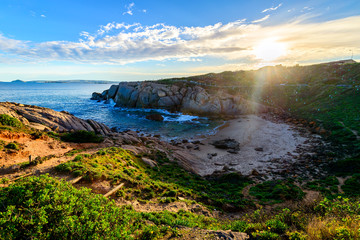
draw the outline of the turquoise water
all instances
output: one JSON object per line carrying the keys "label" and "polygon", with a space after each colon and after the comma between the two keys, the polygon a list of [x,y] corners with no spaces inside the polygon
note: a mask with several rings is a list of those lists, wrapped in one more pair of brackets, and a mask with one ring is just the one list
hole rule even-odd
{"label": "turquoise water", "polygon": [[[129,130],[134,130],[152,134],[160,134],[166,140],[177,138],[181,138],[192,139],[211,132],[221,123],[212,121],[206,118],[201,118],[194,116],[170,113],[166,111],[160,110],[117,108],[112,104],[105,104],[101,102],[90,100],[92,92],[101,92],[112,86],[108,84],[87,84],[65,83],[0,83],[0,102],[4,101],[35,105],[50,108],[59,111],[67,111],[80,118],[87,119],[92,119],[105,124],[110,127],[116,127],[118,131]],[[161,113],[165,119],[162,123],[148,120],[144,117],[149,114],[154,112]]]}

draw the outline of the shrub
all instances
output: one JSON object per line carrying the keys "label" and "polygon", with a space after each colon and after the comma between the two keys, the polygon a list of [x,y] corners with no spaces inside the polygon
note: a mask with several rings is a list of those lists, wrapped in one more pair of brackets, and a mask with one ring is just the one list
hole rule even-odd
{"label": "shrub", "polygon": [[19,150],[19,145],[17,143],[13,142],[10,143],[5,146],[5,148],[15,150]]}
{"label": "shrub", "polygon": [[344,191],[346,195],[351,196],[360,196],[360,174],[354,174],[352,177],[346,180],[344,185],[341,187],[343,191]]}
{"label": "shrub", "polygon": [[280,236],[277,234],[272,232],[266,231],[262,231],[258,232],[252,233],[252,236],[255,237],[257,238],[255,239],[268,240],[276,240],[280,239]]}
{"label": "shrub", "polygon": [[272,181],[267,181],[257,185],[251,188],[249,193],[259,199],[261,204],[267,204],[280,203],[286,200],[300,200],[304,197],[305,193],[298,187],[290,182]]}
{"label": "shrub", "polygon": [[10,180],[7,178],[5,177],[0,179],[0,184],[5,184],[9,182]]}
{"label": "shrub", "polygon": [[346,176],[351,175],[355,173],[359,173],[360,171],[360,155],[352,158],[348,158],[340,160],[337,161],[331,164],[330,165],[330,171],[340,176]]}
{"label": "shrub", "polygon": [[273,219],[266,221],[266,226],[273,232],[280,234],[284,233],[288,228],[288,226],[286,224],[279,220]]}
{"label": "shrub", "polygon": [[122,219],[120,209],[115,207],[115,203],[107,201],[103,196],[91,194],[89,189],[76,189],[66,182],[60,182],[46,176],[28,178],[5,188],[0,189],[0,202],[2,202],[0,209],[0,239],[77,239],[80,235],[82,239],[103,239],[116,238],[122,236],[128,238],[123,232],[122,225],[129,220]]}
{"label": "shrub", "polygon": [[[197,217],[193,214],[185,212],[183,215],[179,214],[170,214],[169,212],[149,213],[143,215],[126,206],[122,207],[117,207],[113,201],[110,201],[101,195],[93,194],[90,189],[85,188],[77,189],[70,184],[64,181],[59,181],[45,175],[38,177],[28,177],[8,186],[0,189],[0,239],[119,239],[159,239],[166,234],[173,231],[170,227],[163,227],[157,225],[168,224],[175,227],[177,220],[196,221],[201,222],[204,218]],[[149,226],[145,219],[150,219],[158,224]]]}
{"label": "shrub", "polygon": [[61,138],[61,140],[68,142],[85,143],[99,143],[103,141],[104,139],[103,137],[95,134],[94,132],[82,130],[81,130],[73,132],[64,134]]}
{"label": "shrub", "polygon": [[13,127],[22,127],[23,125],[19,120],[6,114],[0,114],[0,124]]}
{"label": "shrub", "polygon": [[237,220],[238,221],[233,221],[231,224],[230,229],[233,231],[241,232],[245,232],[247,230],[248,226],[248,225],[245,221]]}

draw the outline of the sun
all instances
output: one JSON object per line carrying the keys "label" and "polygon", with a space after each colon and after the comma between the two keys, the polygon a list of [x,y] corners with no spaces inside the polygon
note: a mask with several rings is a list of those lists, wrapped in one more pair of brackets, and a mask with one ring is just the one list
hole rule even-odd
{"label": "sun", "polygon": [[271,61],[275,60],[280,57],[284,55],[286,52],[286,45],[273,39],[266,39],[258,44],[254,49],[254,55],[255,55],[257,59],[261,59],[268,62]]}

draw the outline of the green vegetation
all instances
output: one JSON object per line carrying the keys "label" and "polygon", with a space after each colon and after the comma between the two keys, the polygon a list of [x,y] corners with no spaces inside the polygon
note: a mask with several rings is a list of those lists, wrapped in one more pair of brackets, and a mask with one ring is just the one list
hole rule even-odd
{"label": "green vegetation", "polygon": [[19,143],[13,142],[8,143],[6,146],[5,144],[5,148],[18,151],[20,148],[18,144]]}
{"label": "green vegetation", "polygon": [[0,184],[7,184],[10,180],[7,178],[5,177],[0,179]]}
{"label": "green vegetation", "polygon": [[360,173],[360,155],[355,157],[342,159],[337,161],[330,164],[330,172],[333,173],[338,176],[348,176],[353,174]]}
{"label": "green vegetation", "polygon": [[82,130],[78,130],[80,131],[77,131],[69,133],[65,133],[65,134],[61,136],[61,140],[68,142],[85,143],[99,143],[103,141],[104,140],[102,136],[96,135],[94,132]]}
{"label": "green vegetation", "polygon": [[42,157],[38,156],[30,162],[28,161],[20,163],[19,164],[20,168],[23,169],[27,168],[31,166],[35,166],[44,162],[45,161],[50,160],[52,158],[56,157],[56,156],[52,154],[53,155],[49,155]]}
{"label": "green vegetation", "polygon": [[17,119],[6,114],[0,114],[0,124],[4,126],[8,126],[15,127],[19,128],[23,126],[23,124]]}
{"label": "green vegetation", "polygon": [[353,176],[346,180],[344,186],[343,184],[342,189],[345,193],[346,194],[350,196],[360,196],[360,174],[354,174]]}
{"label": "green vegetation", "polygon": [[321,192],[322,193],[327,197],[327,198],[332,199],[338,196],[339,193],[338,188],[339,183],[338,179],[334,176],[330,176],[323,179],[316,180],[306,183],[305,186],[306,188]]}
{"label": "green vegetation", "polygon": [[[126,207],[119,208],[111,201],[109,201],[100,195],[91,194],[89,189],[83,188],[79,190],[74,188],[69,184],[64,182],[60,182],[46,176],[28,178],[5,188],[0,189],[0,200],[2,203],[0,207],[0,239],[7,239],[112,239],[124,239],[145,238],[142,236],[151,236],[148,240],[168,233],[173,234],[172,229],[159,227],[155,229],[156,231],[151,232],[151,226],[146,221],[146,217]],[[174,216],[173,219],[165,218],[169,221],[174,220]],[[149,213],[147,218],[153,217]],[[201,222],[202,218],[197,221]],[[157,220],[161,221],[161,217]],[[195,219],[191,219],[193,223]]]}
{"label": "green vegetation", "polygon": [[285,208],[273,214],[269,214],[261,208],[236,220],[221,220],[181,210],[176,213],[167,211],[155,212],[137,212],[130,206],[116,206],[114,202],[103,197],[92,193],[90,189],[83,188],[77,189],[63,181],[59,181],[45,175],[38,177],[28,177],[1,189],[0,190],[0,239],[88,239],[166,239],[187,236],[182,227],[201,229],[226,230],[245,232],[254,238],[265,239],[358,239],[360,235],[360,204],[356,201],[339,197],[333,200],[324,199],[324,200],[309,206],[292,209]]}
{"label": "green vegetation", "polygon": [[247,179],[237,174],[228,174],[220,177],[207,180],[186,171],[175,163],[169,161],[164,153],[160,152],[155,152],[146,157],[154,159],[157,163],[157,167],[153,169],[146,167],[142,160],[131,153],[120,148],[109,148],[100,151],[92,155],[78,155],[71,161],[58,165],[55,170],[66,172],[70,172],[76,176],[81,176],[90,181],[101,179],[109,179],[114,185],[122,182],[126,183],[124,188],[116,193],[121,197],[130,200],[136,199],[146,201],[170,202],[175,201],[180,197],[198,201],[212,207],[230,210],[239,209],[253,205],[250,201],[246,200],[242,194],[242,189],[251,182]]}
{"label": "green vegetation", "polygon": [[326,64],[322,64],[307,66],[301,66],[287,67],[279,65],[274,67],[264,67],[258,70],[248,71],[238,71],[232,72],[228,71],[216,74],[212,73],[202,75],[182,78],[164,79],[159,82],[169,84],[200,84],[210,92],[225,91],[230,94],[243,97],[249,99],[277,108],[281,108],[291,114],[294,118],[307,120],[316,122],[315,128],[328,130],[326,137],[342,146],[341,151],[336,153],[341,155],[346,152],[356,155],[360,153],[360,143],[359,139],[360,133],[360,63],[353,63],[344,65]]}
{"label": "green vegetation", "polygon": [[299,187],[295,185],[291,182],[273,181],[267,181],[250,188],[249,193],[259,199],[261,204],[268,204],[281,203],[287,200],[301,200],[305,195],[303,191]]}

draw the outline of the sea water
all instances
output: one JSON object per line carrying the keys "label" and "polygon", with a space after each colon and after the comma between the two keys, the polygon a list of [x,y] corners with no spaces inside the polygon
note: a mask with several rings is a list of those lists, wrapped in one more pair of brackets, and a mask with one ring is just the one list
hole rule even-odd
{"label": "sea water", "polygon": [[[171,113],[167,111],[158,109],[135,109],[115,107],[115,103],[106,104],[101,102],[90,100],[92,92],[101,92],[109,88],[112,84],[96,84],[74,83],[8,83],[0,82],[0,101],[3,102],[7,101],[40,106],[50,108],[59,111],[66,111],[77,117],[84,119],[91,119],[105,124],[111,128],[115,127],[118,131],[131,130],[138,131],[149,134],[159,134],[165,140],[180,138],[181,139],[195,139],[207,134],[211,134],[222,122],[213,121],[203,117],[192,116],[179,113]],[[145,119],[150,113],[159,113],[164,116],[164,121],[160,122]]]}

